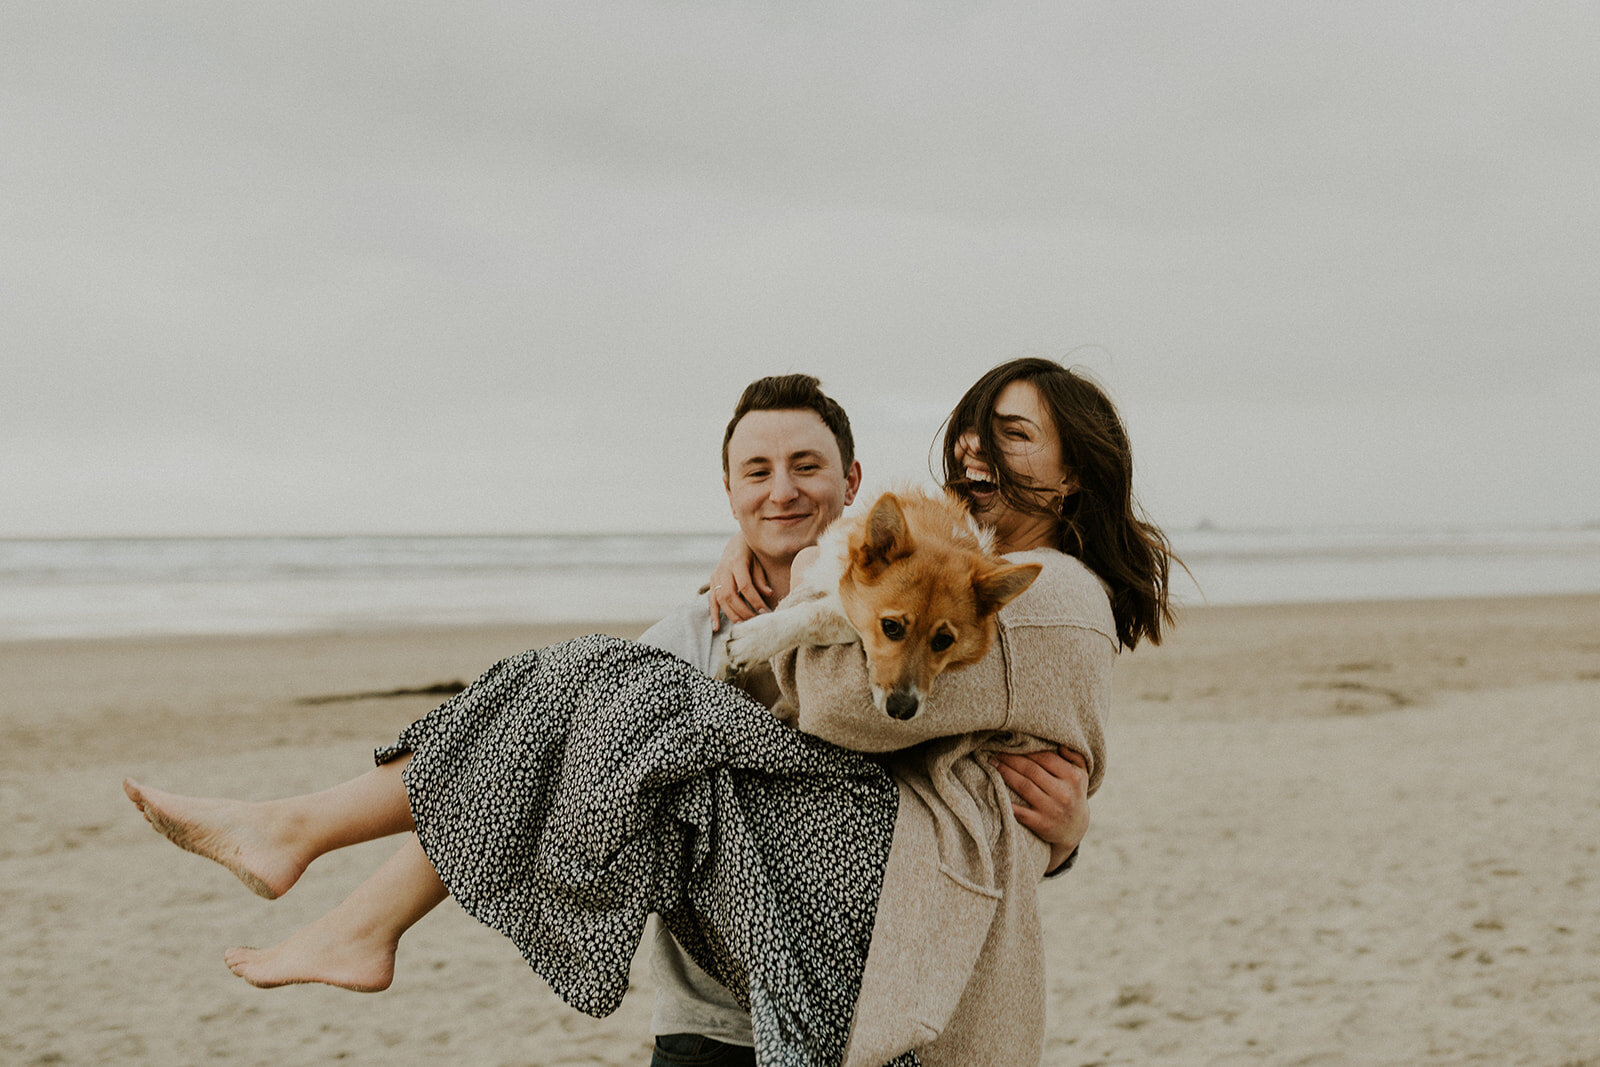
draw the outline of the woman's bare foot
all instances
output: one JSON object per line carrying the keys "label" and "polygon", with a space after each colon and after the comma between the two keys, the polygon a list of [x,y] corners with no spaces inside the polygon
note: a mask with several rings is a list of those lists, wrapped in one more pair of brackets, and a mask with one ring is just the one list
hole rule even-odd
{"label": "woman's bare foot", "polygon": [[408,834],[397,851],[333,910],[270,949],[234,948],[225,953],[225,962],[235,974],[260,987],[316,982],[364,992],[376,992],[387,988],[392,982],[397,944],[405,932],[448,895],[446,889],[414,834]]}
{"label": "woman's bare foot", "polygon": [[124,779],[124,791],[156,830],[180,847],[217,862],[235,874],[248,887],[263,898],[274,899],[292,887],[310,861],[293,848],[283,827],[277,826],[259,805],[224,799],[193,797],[167,793]]}
{"label": "woman's bare foot", "polygon": [[223,958],[232,973],[263,989],[301,983],[323,983],[359,992],[378,992],[388,988],[393,979],[396,944],[394,936],[352,936],[338,909],[267,950],[239,946],[228,950]]}

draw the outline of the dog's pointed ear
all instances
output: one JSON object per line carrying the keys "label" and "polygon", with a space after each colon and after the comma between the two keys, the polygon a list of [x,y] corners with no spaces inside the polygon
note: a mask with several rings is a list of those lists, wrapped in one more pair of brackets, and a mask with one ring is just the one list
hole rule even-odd
{"label": "dog's pointed ear", "polygon": [[992,566],[979,573],[974,582],[974,588],[980,613],[985,616],[994,614],[1029,587],[1043,569],[1040,563],[1002,564]]}
{"label": "dog's pointed ear", "polygon": [[902,507],[893,493],[884,493],[875,503],[868,518],[863,539],[858,551],[858,563],[868,570],[880,569],[889,563],[910,553],[914,547]]}

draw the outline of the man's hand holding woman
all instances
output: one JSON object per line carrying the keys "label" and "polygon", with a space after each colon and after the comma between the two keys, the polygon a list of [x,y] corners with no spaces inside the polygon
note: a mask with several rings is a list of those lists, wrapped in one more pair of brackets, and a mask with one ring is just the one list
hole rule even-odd
{"label": "man's hand holding woman", "polygon": [[1087,793],[1088,773],[1084,756],[1062,745],[1056,750],[1046,750],[1025,755],[997,753],[990,757],[1014,795],[1013,812],[1020,824],[1051,846],[1048,871],[1056,872],[1075,851],[1088,830],[1090,817]]}

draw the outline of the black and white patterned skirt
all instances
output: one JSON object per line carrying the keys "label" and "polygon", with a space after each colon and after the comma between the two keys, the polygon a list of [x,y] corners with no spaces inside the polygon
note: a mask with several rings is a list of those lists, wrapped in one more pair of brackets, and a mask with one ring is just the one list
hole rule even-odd
{"label": "black and white patterned skirt", "polygon": [[573,1007],[600,1017],[619,1006],[647,914],[656,911],[689,954],[749,1007],[761,1064],[839,1064],[859,990],[896,815],[897,787],[873,760],[789,729],[751,699],[661,649],[596,635],[508,658],[402,733],[396,744],[377,752],[379,763],[413,753],[404,775],[419,839],[448,890],[465,910],[512,940],[536,972]]}

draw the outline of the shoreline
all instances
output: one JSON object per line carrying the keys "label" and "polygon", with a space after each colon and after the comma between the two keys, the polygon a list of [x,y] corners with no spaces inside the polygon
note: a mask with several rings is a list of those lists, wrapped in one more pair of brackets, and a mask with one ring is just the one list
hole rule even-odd
{"label": "shoreline", "polygon": [[[1564,1063],[1594,1058],[1593,1007],[1600,998],[1600,814],[1600,595],[1188,607],[1165,645],[1127,652],[1116,665],[1107,775],[1078,866],[1039,888],[1048,962],[1046,1064],[1245,1062]],[[219,960],[227,945],[271,943],[333,905],[393,849],[378,841],[323,858],[283,901],[259,901],[216,865],[179,852],[150,832],[119,790],[124,774],[164,787],[258,798],[321,787],[370,767],[371,751],[439,701],[425,694],[308,703],[307,699],[470,680],[500,657],[588,631],[635,637],[642,623],[411,627],[298,634],[0,640],[0,803],[10,815],[0,854],[0,949],[12,969],[0,1007],[0,1051],[8,1062],[402,1062],[426,1057],[449,1062],[634,1065],[647,1061],[651,979],[641,959],[621,1010],[596,1021],[561,1005],[506,942],[447,903],[425,919],[402,946],[394,988],[375,997],[310,986],[263,992],[232,978]]]}
{"label": "shoreline", "polygon": [[[590,617],[576,614],[522,619],[494,619],[454,622],[434,620],[414,623],[375,620],[250,629],[104,631],[60,634],[8,634],[0,629],[0,647],[65,646],[87,643],[166,643],[197,641],[258,641],[444,635],[481,634],[493,640],[499,635],[522,632],[541,643],[525,646],[531,648],[590,633],[603,633],[620,637],[636,637],[661,617],[641,616],[632,622],[622,613]],[[1310,597],[1302,599],[1228,600],[1179,599],[1176,603],[1179,628],[1188,616],[1220,612],[1389,609],[1409,605],[1455,610],[1502,604],[1600,600],[1600,590],[1578,590],[1377,597]]]}
{"label": "shoreline", "polygon": [[506,637],[522,633],[536,643],[525,647],[540,647],[585,634],[603,633],[621,637],[637,636],[657,620],[624,621],[575,619],[569,620],[518,622],[485,622],[400,624],[380,622],[366,624],[253,631],[165,632],[30,636],[0,635],[0,649],[39,647],[68,648],[84,644],[102,643],[112,645],[179,645],[189,643],[301,642],[314,639],[341,641],[369,639],[416,639],[434,637],[449,641],[476,635],[493,644],[503,644]]}

